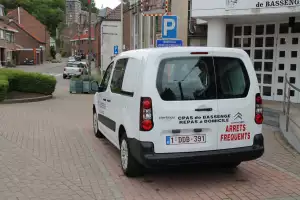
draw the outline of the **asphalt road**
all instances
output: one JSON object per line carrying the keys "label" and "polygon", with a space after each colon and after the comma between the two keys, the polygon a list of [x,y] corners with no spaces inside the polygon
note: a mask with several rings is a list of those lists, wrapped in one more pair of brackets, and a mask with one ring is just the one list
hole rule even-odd
{"label": "asphalt road", "polygon": [[0,105],[0,200],[37,200],[48,199],[63,200],[74,199],[87,200],[105,199],[109,200],[122,199],[135,200],[139,199],[164,200],[168,199],[181,200],[204,199],[202,200],[239,199],[245,200],[252,199],[300,199],[300,155],[293,150],[283,139],[279,131],[275,127],[263,126],[263,133],[265,137],[266,151],[263,157],[257,160],[243,163],[235,170],[228,170],[217,168],[205,168],[197,166],[190,168],[180,168],[172,170],[151,171],[143,177],[131,179],[124,176],[120,168],[119,153],[106,139],[99,140],[94,137],[92,129],[92,95],[69,94],[68,89],[69,80],[64,80],[61,75],[65,63],[61,64],[49,64],[41,66],[25,66],[19,68],[26,71],[36,71],[55,75],[58,82],[54,99],[41,102],[5,105]]}

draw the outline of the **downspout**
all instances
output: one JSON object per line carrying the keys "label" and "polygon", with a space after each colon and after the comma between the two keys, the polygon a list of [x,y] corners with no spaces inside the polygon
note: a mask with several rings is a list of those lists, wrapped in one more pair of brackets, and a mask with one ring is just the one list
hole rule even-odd
{"label": "downspout", "polygon": [[21,24],[20,19],[20,9],[19,6],[17,12],[18,10],[18,23]]}

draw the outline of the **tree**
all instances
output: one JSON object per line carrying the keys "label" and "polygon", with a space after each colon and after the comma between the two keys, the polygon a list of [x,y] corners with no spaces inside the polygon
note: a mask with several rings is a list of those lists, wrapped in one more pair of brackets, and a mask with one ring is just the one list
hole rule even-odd
{"label": "tree", "polygon": [[[82,10],[88,11],[89,3],[88,5],[88,0],[80,0],[82,4]],[[92,9],[92,13],[98,13],[98,8],[96,8],[96,5],[94,0],[91,0]]]}
{"label": "tree", "polygon": [[56,29],[59,24],[64,21],[65,1],[66,0],[11,0],[0,0],[0,4],[2,4],[6,9],[6,11],[9,10],[17,8],[19,6],[23,8],[38,19],[38,20],[46,26],[52,37],[56,37]]}
{"label": "tree", "polygon": [[51,45],[50,49],[50,53],[53,58],[54,59],[55,59],[56,53],[56,51],[53,45],[52,47]]}

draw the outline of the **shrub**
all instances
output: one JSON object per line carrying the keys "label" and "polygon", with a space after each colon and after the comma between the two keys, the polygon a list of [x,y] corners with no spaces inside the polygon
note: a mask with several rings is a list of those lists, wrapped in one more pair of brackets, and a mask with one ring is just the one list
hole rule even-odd
{"label": "shrub", "polygon": [[5,97],[7,92],[14,91],[24,92],[31,93],[36,93],[48,95],[52,94],[54,92],[56,84],[56,80],[55,77],[49,75],[45,75],[38,73],[30,72],[26,72],[18,70],[8,69],[0,69],[0,102]]}
{"label": "shrub", "polygon": [[13,62],[9,61],[6,63],[6,67],[11,68],[17,67],[16,66]]}
{"label": "shrub", "polygon": [[53,59],[55,59],[56,51],[53,45],[52,47],[51,45],[50,49],[50,53]]}
{"label": "shrub", "polygon": [[1,75],[0,78],[0,101],[3,101],[6,97],[9,85],[9,83],[7,77],[3,75]]}

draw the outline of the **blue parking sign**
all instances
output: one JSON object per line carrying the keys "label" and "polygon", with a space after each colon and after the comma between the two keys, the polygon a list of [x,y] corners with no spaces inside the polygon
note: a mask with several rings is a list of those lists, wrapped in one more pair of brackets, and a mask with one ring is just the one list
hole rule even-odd
{"label": "blue parking sign", "polygon": [[116,44],[114,47],[114,55],[117,55],[118,53],[118,46]]}
{"label": "blue parking sign", "polygon": [[177,36],[178,20],[177,16],[173,16],[165,15],[166,16],[162,16],[162,28],[161,26],[162,34],[162,39],[173,39],[177,38]]}

